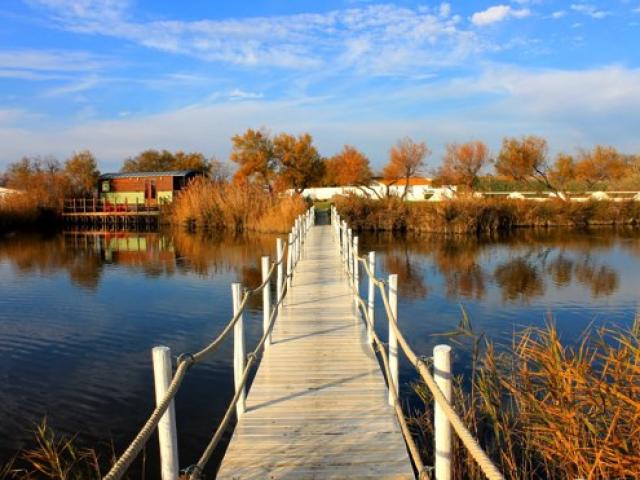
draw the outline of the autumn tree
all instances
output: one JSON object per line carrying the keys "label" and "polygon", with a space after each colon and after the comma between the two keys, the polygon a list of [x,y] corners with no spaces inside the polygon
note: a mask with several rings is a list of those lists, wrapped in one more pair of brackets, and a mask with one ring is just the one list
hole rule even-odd
{"label": "autumn tree", "polygon": [[385,179],[389,181],[387,188],[388,195],[390,186],[399,183],[402,179],[404,182],[404,190],[401,198],[403,199],[407,196],[410,179],[418,174],[424,166],[424,162],[427,156],[431,153],[427,146],[424,142],[416,143],[412,139],[405,137],[397,142],[395,146],[391,148],[389,161],[385,166],[382,173]]}
{"label": "autumn tree", "polygon": [[559,189],[551,180],[551,168],[548,161],[548,146],[547,141],[543,138],[535,136],[525,136],[520,139],[514,138],[505,138],[502,143],[502,147],[495,164],[495,169],[498,174],[506,176],[514,180],[527,182],[536,184],[555,191],[564,199],[564,195]]}
{"label": "autumn tree", "polygon": [[99,175],[96,159],[90,151],[85,150],[74,154],[65,162],[64,169],[64,173],[67,177],[72,195],[77,196],[86,196],[90,195],[94,192]]}
{"label": "autumn tree", "polygon": [[263,129],[259,130],[248,129],[244,134],[232,136],[232,151],[229,158],[239,166],[234,176],[235,180],[243,180],[256,181],[271,190],[276,166],[276,160],[273,152],[274,148],[273,142],[268,131]]}
{"label": "autumn tree", "polygon": [[556,159],[549,173],[549,176],[552,183],[560,189],[566,190],[570,183],[576,179],[576,167],[574,157],[568,154],[560,153],[556,157]]}
{"label": "autumn tree", "polygon": [[349,145],[345,145],[341,152],[326,160],[325,163],[325,175],[323,183],[328,186],[345,186],[349,185],[358,186],[368,186],[373,176],[368,158],[354,147]]}
{"label": "autumn tree", "polygon": [[135,157],[126,159],[121,169],[122,172],[131,172],[166,171],[191,169],[209,173],[211,165],[202,153],[193,152],[187,153],[180,151],[173,153],[167,150],[157,151],[159,150],[150,149],[140,153]]}
{"label": "autumn tree", "polygon": [[38,158],[23,157],[22,159],[9,165],[6,174],[8,187],[23,191],[40,206],[60,208],[64,198],[69,192],[69,182],[59,162],[53,157]]}
{"label": "autumn tree", "polygon": [[475,187],[478,181],[478,174],[489,161],[489,151],[487,145],[480,141],[471,141],[461,144],[453,143],[447,145],[445,154],[442,165],[438,170],[436,176],[438,183],[445,185],[461,185],[466,187],[471,190]]}
{"label": "autumn tree", "polygon": [[628,172],[628,166],[623,156],[614,147],[597,145],[592,151],[581,151],[575,167],[576,178],[585,182],[589,188],[593,188],[596,184],[604,182],[618,180],[624,177]]}
{"label": "autumn tree", "polygon": [[311,135],[307,133],[300,134],[298,137],[285,133],[280,133],[273,141],[273,153],[277,167],[279,180],[284,187],[293,188],[297,193],[301,193],[305,189],[320,181],[323,175],[324,164],[317,150],[313,144],[313,140]]}

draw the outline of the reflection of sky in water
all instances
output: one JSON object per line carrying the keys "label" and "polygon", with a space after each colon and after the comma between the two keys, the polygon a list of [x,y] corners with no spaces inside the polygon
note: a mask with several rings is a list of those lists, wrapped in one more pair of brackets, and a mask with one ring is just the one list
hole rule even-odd
{"label": "reflection of sky in water", "polygon": [[[275,237],[201,239],[195,236],[146,234],[138,239],[130,236],[62,235],[46,238],[24,236],[0,240],[0,408],[0,458],[4,458],[30,438],[27,430],[46,414],[52,427],[62,432],[79,433],[82,439],[93,444],[114,438],[118,449],[131,439],[154,403],[149,349],[156,344],[169,344],[175,354],[196,350],[215,335],[231,316],[230,283],[238,280],[251,287],[260,283],[259,256],[274,251]],[[434,334],[452,331],[461,320],[460,304],[469,312],[475,332],[484,332],[498,342],[510,344],[512,332],[524,325],[542,325],[551,313],[565,338],[572,341],[590,322],[630,324],[636,312],[640,269],[640,237],[634,235],[574,234],[558,231],[545,234],[522,232],[506,241],[478,242],[463,236],[455,240],[429,236],[414,241],[385,236],[361,235],[361,252],[378,251],[377,272],[398,272],[400,285],[399,318],[408,339],[419,354],[428,354],[439,339]],[[231,342],[227,342],[211,360],[191,370],[177,399],[182,464],[190,464],[200,452],[220,418],[232,391]],[[254,345],[261,331],[260,298],[254,298],[247,321],[248,349]],[[468,352],[456,348],[456,369],[463,372]],[[382,307],[376,306],[379,331],[386,336]],[[406,383],[414,378],[411,368],[403,363],[402,380]],[[364,280],[360,291],[367,292]]]}

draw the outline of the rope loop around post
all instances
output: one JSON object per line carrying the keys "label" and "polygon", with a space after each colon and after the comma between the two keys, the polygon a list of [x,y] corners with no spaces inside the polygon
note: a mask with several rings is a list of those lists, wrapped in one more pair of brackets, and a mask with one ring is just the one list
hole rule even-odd
{"label": "rope loop around post", "polygon": [[189,369],[196,363],[196,361],[192,353],[181,353],[177,358],[177,364],[178,366],[184,363],[186,364],[186,368]]}

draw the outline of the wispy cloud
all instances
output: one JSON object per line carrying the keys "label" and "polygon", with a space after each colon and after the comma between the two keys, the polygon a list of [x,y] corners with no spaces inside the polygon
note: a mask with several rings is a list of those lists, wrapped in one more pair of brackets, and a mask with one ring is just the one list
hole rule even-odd
{"label": "wispy cloud", "polygon": [[264,97],[263,93],[253,92],[249,92],[241,90],[236,88],[229,93],[229,99],[234,100],[246,100],[259,99]]}
{"label": "wispy cloud", "polygon": [[[74,0],[70,9],[65,0],[29,0],[31,5],[48,14],[59,28],[82,33],[117,37],[157,50],[196,57],[205,61],[221,62],[247,67],[276,67],[293,70],[306,70],[334,66],[336,57],[344,63],[337,68],[354,66],[373,74],[401,73],[407,67],[449,64],[455,64],[473,53],[491,48],[487,41],[471,31],[460,26],[460,17],[452,14],[451,4],[443,3],[434,9],[407,8],[389,4],[368,5],[316,14],[301,14],[235,19],[184,21],[174,20],[145,22],[132,20],[127,12],[128,2],[116,0]],[[510,10],[509,15],[516,17],[526,16],[527,10]],[[353,48],[367,44],[371,47],[366,49]]]}
{"label": "wispy cloud", "polygon": [[612,15],[612,12],[604,10],[599,9],[595,6],[591,4],[581,3],[577,4],[571,4],[570,8],[574,11],[581,13],[595,19],[602,19],[608,16]]}
{"label": "wispy cloud", "polygon": [[559,19],[565,17],[566,15],[566,11],[561,10],[559,11],[555,11],[551,14],[551,18],[555,19]]}
{"label": "wispy cloud", "polygon": [[509,5],[496,5],[486,9],[486,10],[474,13],[471,17],[471,22],[477,26],[484,26],[504,21],[510,18],[523,18],[529,16],[531,13],[529,8],[515,9]]}

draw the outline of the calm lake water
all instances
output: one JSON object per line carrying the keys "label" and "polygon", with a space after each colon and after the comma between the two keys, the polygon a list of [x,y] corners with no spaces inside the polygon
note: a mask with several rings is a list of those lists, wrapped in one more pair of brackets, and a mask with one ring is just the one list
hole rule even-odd
{"label": "calm lake water", "polygon": [[[120,453],[152,410],[154,403],[150,351],[154,345],[167,344],[175,355],[200,349],[231,317],[230,283],[238,281],[252,288],[260,283],[259,256],[275,252],[275,236],[205,238],[186,234],[133,233],[75,233],[46,236],[22,235],[0,238],[0,461],[31,443],[34,426],[45,417],[56,432],[78,435],[79,443],[109,452],[111,441]],[[479,241],[468,237],[448,238],[437,236],[409,238],[386,235],[361,235],[361,252],[377,250],[377,272],[399,274],[399,322],[415,350],[425,355],[444,338],[437,335],[454,330],[462,318],[461,305],[469,314],[475,331],[507,346],[515,332],[529,325],[542,325],[552,316],[566,341],[575,341],[588,324],[629,326],[638,311],[640,282],[640,233],[603,231],[585,232],[549,231],[520,231],[504,239]],[[194,463],[215,429],[232,394],[232,341],[228,341],[209,361],[191,369],[176,400],[181,466]],[[253,347],[261,335],[261,298],[255,297],[245,318],[248,349]],[[156,478],[157,442],[154,438],[147,453],[147,477]],[[460,373],[468,363],[468,351],[456,346],[455,369]],[[403,389],[416,377],[406,362],[400,366]],[[384,317],[380,304],[376,310],[378,321]],[[380,332],[386,338],[386,325],[380,321]]]}

